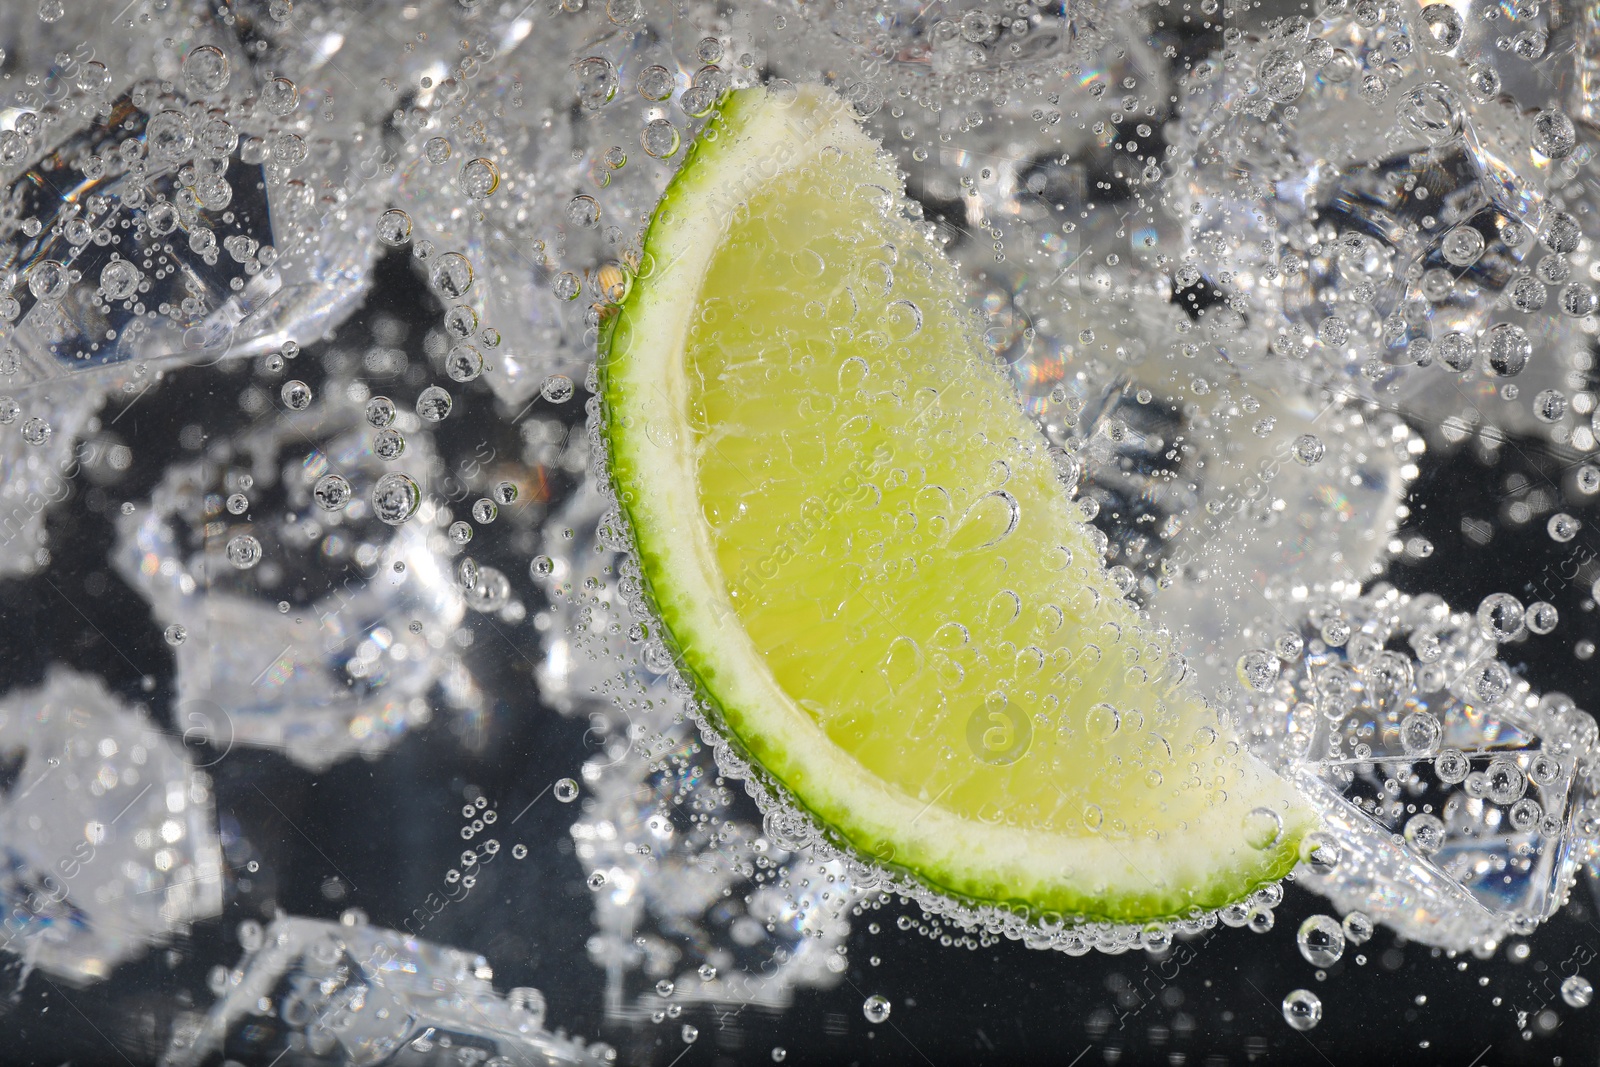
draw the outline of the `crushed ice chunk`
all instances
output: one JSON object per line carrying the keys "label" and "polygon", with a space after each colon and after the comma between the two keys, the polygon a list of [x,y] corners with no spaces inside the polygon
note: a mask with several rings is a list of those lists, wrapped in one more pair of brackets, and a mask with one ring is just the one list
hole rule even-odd
{"label": "crushed ice chunk", "polygon": [[9,693],[0,703],[0,899],[5,907],[0,946],[48,973],[81,984],[106,978],[113,967],[222,908],[221,853],[215,833],[210,778],[191,764],[181,745],[154,726],[143,711],[123,705],[97,678],[56,667],[39,688]]}
{"label": "crushed ice chunk", "polygon": [[[35,573],[47,559],[45,520],[49,508],[69,497],[84,455],[79,436],[114,383],[106,372],[89,372],[69,386],[59,381],[20,389],[0,400],[7,413],[14,403],[17,414],[8,419],[0,412],[0,577]],[[52,431],[42,444],[31,444],[20,430],[24,419],[42,418]],[[12,342],[0,340],[1,360],[12,360],[17,353]]]}
{"label": "crushed ice chunk", "polygon": [[[427,694],[440,681],[457,707],[478,697],[459,660],[447,654],[444,639],[465,617],[463,599],[433,541],[443,539],[434,510],[397,529],[379,522],[362,496],[383,471],[399,468],[423,479],[434,454],[429,434],[414,431],[407,453],[397,464],[380,460],[368,449],[364,407],[343,387],[326,387],[315,404],[239,438],[235,466],[204,460],[170,467],[148,504],[119,517],[115,566],[149,602],[160,625],[179,624],[190,636],[176,649],[178,692],[176,717],[219,749],[238,744],[276,748],[305,767],[320,769],[357,753],[377,754],[431,715]],[[223,555],[221,496],[247,475],[257,492],[281,494],[282,506],[262,507],[249,526],[263,546],[263,560],[249,572],[230,568]],[[345,508],[331,513],[313,498],[319,480],[330,471],[348,478],[358,491]],[[286,612],[277,607],[280,596],[291,590],[298,603]]]}
{"label": "crushed ice chunk", "polygon": [[500,1067],[545,1067],[611,1064],[617,1058],[611,1047],[544,1029],[544,999],[537,989],[513,989],[504,998],[494,990],[490,963],[480,955],[369,925],[353,912],[338,922],[283,916],[249,936],[245,956],[231,972],[219,972],[218,999],[207,1014],[180,1017],[161,1061],[162,1067],[193,1067],[223,1054],[250,1062],[270,1062],[291,1048],[355,1067],[391,1062],[444,1067],[487,1062]]}
{"label": "crushed ice chunk", "polygon": [[[1362,597],[1313,603],[1302,624],[1307,654],[1283,674],[1274,693],[1243,705],[1253,748],[1297,783],[1337,843],[1338,862],[1329,870],[1303,864],[1300,880],[1346,912],[1358,910],[1415,940],[1451,950],[1490,947],[1512,934],[1525,935],[1564,905],[1580,867],[1594,856],[1600,834],[1600,780],[1593,767],[1597,733],[1594,720],[1560,693],[1536,697],[1530,685],[1495,659],[1497,646],[1468,612],[1454,612],[1436,595],[1408,596],[1381,584]],[[1333,619],[1344,622],[1352,635],[1340,648],[1329,647],[1319,633]]]}

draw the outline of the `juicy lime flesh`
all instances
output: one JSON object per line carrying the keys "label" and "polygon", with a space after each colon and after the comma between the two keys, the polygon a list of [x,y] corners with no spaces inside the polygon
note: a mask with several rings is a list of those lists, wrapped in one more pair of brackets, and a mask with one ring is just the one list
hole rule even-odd
{"label": "juicy lime flesh", "polygon": [[[750,223],[721,246],[705,282],[703,310],[687,344],[701,500],[738,615],[779,681],[840,747],[894,786],[965,816],[1077,831],[1109,806],[1113,829],[1197,803],[1162,787],[1191,760],[1201,765],[1189,789],[1203,791],[1221,754],[1216,731],[1169,707],[1152,685],[1129,686],[1126,676],[1160,671],[1163,660],[1105,576],[1052,468],[999,374],[978,363],[962,317],[939,292],[956,291],[949,269],[920,255],[916,236],[880,218],[853,168],[816,164],[796,169],[752,199]],[[1112,697],[1120,708],[1091,711],[1092,697]],[[966,736],[977,723],[976,753]]]}
{"label": "juicy lime flesh", "polygon": [[[750,189],[723,226],[695,284],[684,288],[693,308],[669,358],[682,360],[684,436],[655,435],[691,452],[694,490],[715,563],[719,596],[782,691],[822,732],[805,759],[768,727],[770,709],[727,699],[702,635],[671,617],[672,574],[650,542],[670,534],[650,519],[649,494],[671,489],[631,475],[628,447],[615,449],[614,473],[634,516],[644,567],[678,647],[744,749],[796,798],[857,847],[962,895],[1115,920],[1145,919],[1230,902],[1293,863],[1294,832],[1277,833],[1256,804],[1286,808],[1278,792],[1242,766],[1216,716],[1172,676],[1165,642],[1147,630],[1110,580],[1034,426],[1025,418],[1003,373],[990,362],[964,309],[955,271],[901,213],[897,181],[868,139],[825,136]],[[947,855],[925,857],[824,781],[843,759],[909,801],[914,823],[932,808],[981,837],[1009,827],[1031,847],[1071,852],[1078,841],[1102,841],[1138,875],[1118,885],[1087,870],[1064,879],[1008,877]],[[629,360],[638,358],[647,314],[625,306],[614,336],[606,393],[612,433],[627,434]],[[1190,848],[1217,853],[1171,878],[1164,858],[1193,831]],[[760,93],[731,107],[718,133],[735,141],[741,113],[761,108]],[[715,169],[719,145],[709,142],[685,169]]]}

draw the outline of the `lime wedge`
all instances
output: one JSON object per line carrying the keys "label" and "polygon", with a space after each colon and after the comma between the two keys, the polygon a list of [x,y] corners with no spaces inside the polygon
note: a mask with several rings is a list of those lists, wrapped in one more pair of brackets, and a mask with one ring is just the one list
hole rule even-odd
{"label": "lime wedge", "polygon": [[910,218],[894,166],[826,88],[733,92],[700,135],[653,217],[632,287],[606,326],[600,421],[617,498],[631,522],[639,566],[669,643],[712,707],[715,725],[788,800],[803,807],[835,842],[960,901],[1004,904],[1032,915],[1129,923],[1193,915],[1234,902],[1291,868],[1306,821],[1290,787],[1244,755],[1222,718],[1181,681],[1182,668],[1111,580],[1038,432],[983,349],[954,268]]}

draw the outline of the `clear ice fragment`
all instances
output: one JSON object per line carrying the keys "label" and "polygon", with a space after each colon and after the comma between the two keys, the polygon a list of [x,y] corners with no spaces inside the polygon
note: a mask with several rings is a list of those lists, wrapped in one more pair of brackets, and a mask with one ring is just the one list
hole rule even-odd
{"label": "clear ice fragment", "polygon": [[116,965],[185,930],[188,923],[219,913],[222,901],[221,856],[215,828],[210,777],[193,766],[182,745],[152,724],[145,709],[126,706],[97,678],[55,666],[38,689],[10,691],[0,702],[0,901],[6,910],[0,924],[0,947],[21,957],[25,965],[79,984],[105,979]]}
{"label": "clear ice fragment", "polygon": [[[1407,596],[1382,583],[1360,598],[1313,601],[1305,614],[1306,656],[1280,678],[1276,692],[1244,704],[1254,749],[1298,785],[1337,844],[1337,863],[1301,866],[1301,883],[1329,898],[1344,913],[1359,911],[1415,940],[1451,950],[1490,946],[1513,934],[1527,934],[1565,903],[1580,868],[1593,859],[1600,837],[1600,778],[1595,769],[1597,727],[1593,718],[1560,693],[1536,696],[1529,684],[1494,660],[1497,644],[1472,613],[1454,612],[1436,595]],[[1318,637],[1318,624],[1337,615],[1352,632],[1342,647],[1330,647]],[[1487,662],[1502,672],[1507,684],[1486,690],[1479,684]]]}
{"label": "clear ice fragment", "polygon": [[504,1067],[606,1067],[617,1059],[613,1048],[552,1032],[544,1028],[544,998],[537,989],[518,988],[503,996],[494,990],[492,969],[485,957],[367,924],[349,912],[339,923],[284,915],[256,933],[241,962],[225,978],[219,998],[207,1014],[180,1017],[161,1062],[162,1067],[196,1067],[219,1056],[263,1064],[296,1049],[296,1063],[335,1063],[358,1067],[389,1063],[429,1067],[456,1067],[473,1062]]}

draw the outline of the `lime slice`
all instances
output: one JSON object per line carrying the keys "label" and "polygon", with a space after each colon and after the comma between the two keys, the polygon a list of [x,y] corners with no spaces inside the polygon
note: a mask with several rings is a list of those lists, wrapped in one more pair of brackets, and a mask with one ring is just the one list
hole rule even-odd
{"label": "lime slice", "polygon": [[1291,868],[1305,821],[1291,788],[1243,754],[1221,716],[1181,682],[1182,667],[1111,580],[1039,434],[982,347],[953,267],[909,217],[895,168],[829,90],[736,91],[702,132],[653,217],[633,285],[609,322],[602,368],[602,426],[618,500],[631,522],[643,577],[671,647],[714,709],[715,726],[836,842],[960,901],[1001,903],[1037,916],[1131,922],[1190,915],[1234,902]]}

